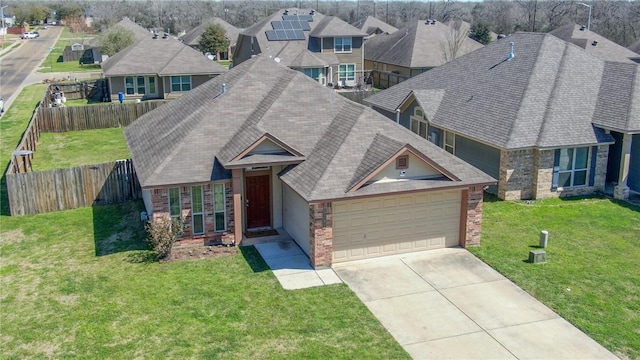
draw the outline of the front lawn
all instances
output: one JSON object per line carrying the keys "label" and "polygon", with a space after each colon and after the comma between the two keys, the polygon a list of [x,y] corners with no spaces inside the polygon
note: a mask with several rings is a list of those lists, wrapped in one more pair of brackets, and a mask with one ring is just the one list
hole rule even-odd
{"label": "front lawn", "polygon": [[96,164],[130,158],[130,154],[123,133],[123,128],[109,128],[103,129],[86,130],[60,133],[42,133],[33,160],[33,170],[37,171]]}
{"label": "front lawn", "polygon": [[[603,198],[575,199],[553,199],[531,202],[505,202],[490,198],[484,203],[482,243],[479,247],[469,248],[472,252],[610,350],[623,357],[634,359],[640,357],[640,240],[640,208]],[[546,264],[532,264],[525,262],[529,250],[538,247],[540,230],[549,230],[549,241]]]}
{"label": "front lawn", "polygon": [[155,263],[152,251],[145,250],[139,213],[143,208],[140,201],[31,216],[0,218],[1,285],[0,290],[0,346],[3,358],[106,358],[119,359],[142,358],[291,359],[311,358],[326,359],[400,359],[409,357],[345,284],[290,291],[284,290],[253,248],[243,248],[239,254],[225,257],[167,263]]}

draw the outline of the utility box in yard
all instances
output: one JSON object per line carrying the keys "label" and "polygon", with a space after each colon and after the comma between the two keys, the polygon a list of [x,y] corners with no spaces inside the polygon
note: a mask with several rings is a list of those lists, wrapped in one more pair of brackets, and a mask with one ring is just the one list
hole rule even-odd
{"label": "utility box in yard", "polygon": [[546,263],[546,251],[541,249],[534,249],[536,250],[531,250],[530,249],[528,262],[531,263]]}

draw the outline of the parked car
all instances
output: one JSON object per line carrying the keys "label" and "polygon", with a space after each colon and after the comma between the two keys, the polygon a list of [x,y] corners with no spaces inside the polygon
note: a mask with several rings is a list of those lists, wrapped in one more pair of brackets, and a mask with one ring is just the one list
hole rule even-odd
{"label": "parked car", "polygon": [[29,32],[25,32],[19,37],[22,39],[33,39],[37,37],[37,35],[33,33]]}
{"label": "parked car", "polygon": [[31,33],[34,35],[35,35],[36,38],[40,36],[39,34],[40,33],[36,31]]}

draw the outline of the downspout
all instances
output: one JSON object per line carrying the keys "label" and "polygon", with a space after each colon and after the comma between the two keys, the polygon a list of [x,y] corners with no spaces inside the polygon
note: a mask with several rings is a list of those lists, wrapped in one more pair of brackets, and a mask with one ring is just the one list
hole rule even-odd
{"label": "downspout", "polygon": [[400,112],[401,112],[400,108],[397,108],[396,111],[396,123],[400,124]]}

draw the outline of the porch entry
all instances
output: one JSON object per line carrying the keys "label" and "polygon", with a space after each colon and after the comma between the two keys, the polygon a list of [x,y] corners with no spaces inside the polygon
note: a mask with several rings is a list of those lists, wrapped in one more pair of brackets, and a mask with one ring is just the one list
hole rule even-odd
{"label": "porch entry", "polygon": [[271,227],[271,216],[270,175],[253,175],[245,177],[245,204],[247,229],[251,229]]}

